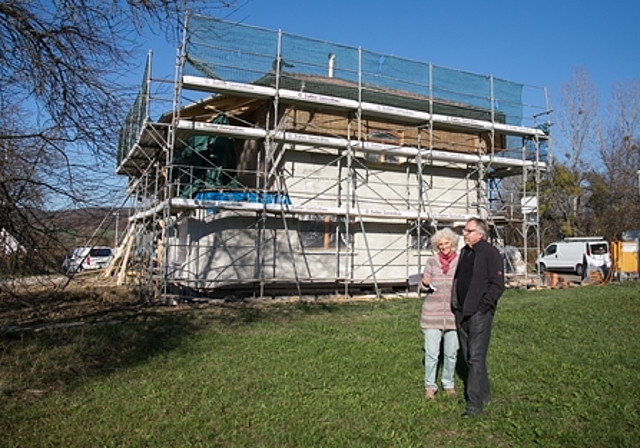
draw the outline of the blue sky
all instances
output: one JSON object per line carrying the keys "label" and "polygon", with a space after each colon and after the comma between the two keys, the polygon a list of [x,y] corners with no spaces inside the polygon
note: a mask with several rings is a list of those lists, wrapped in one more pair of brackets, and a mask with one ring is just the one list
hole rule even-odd
{"label": "blue sky", "polygon": [[[552,108],[557,107],[561,85],[568,82],[574,68],[583,67],[600,92],[601,105],[608,101],[612,83],[640,78],[640,2],[613,0],[606,2],[591,0],[539,0],[532,2],[513,0],[490,0],[486,1],[454,0],[445,1],[417,0],[329,0],[319,1],[297,0],[243,0],[242,7],[225,18],[252,25],[351,46],[360,46],[368,50],[496,77],[548,89]],[[161,62],[154,58],[155,65],[154,76],[173,75],[173,46],[155,39],[149,43],[156,55],[165,54]]]}

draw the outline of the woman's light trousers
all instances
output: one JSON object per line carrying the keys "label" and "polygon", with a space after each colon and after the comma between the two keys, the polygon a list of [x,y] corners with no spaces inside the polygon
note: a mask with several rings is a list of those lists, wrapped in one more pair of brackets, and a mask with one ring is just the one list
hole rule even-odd
{"label": "woman's light trousers", "polygon": [[441,380],[443,389],[450,389],[454,388],[454,379],[457,356],[457,352],[459,347],[458,336],[455,330],[427,329],[423,331],[424,335],[425,365],[425,378],[424,380],[425,388],[430,386],[437,390],[436,379],[437,370],[440,351],[441,340],[443,340],[443,364]]}

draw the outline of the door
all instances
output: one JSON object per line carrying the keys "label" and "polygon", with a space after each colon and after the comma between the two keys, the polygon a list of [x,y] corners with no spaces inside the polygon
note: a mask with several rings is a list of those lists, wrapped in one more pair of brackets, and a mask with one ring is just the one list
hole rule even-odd
{"label": "door", "polygon": [[551,269],[559,267],[558,256],[558,245],[554,243],[548,246],[544,251],[540,260],[539,264],[543,264],[547,269]]}
{"label": "door", "polygon": [[603,242],[592,242],[588,243],[588,250],[586,260],[590,266],[600,267],[605,266],[609,267],[611,263],[610,258],[607,242],[601,241]]}

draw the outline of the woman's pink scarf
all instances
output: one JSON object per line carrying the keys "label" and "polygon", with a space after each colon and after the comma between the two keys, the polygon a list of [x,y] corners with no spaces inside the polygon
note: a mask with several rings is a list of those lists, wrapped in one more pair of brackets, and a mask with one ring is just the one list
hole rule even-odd
{"label": "woman's pink scarf", "polygon": [[451,251],[448,255],[444,255],[442,252],[438,252],[439,259],[441,263],[442,267],[443,274],[447,274],[449,270],[451,261],[455,258],[457,252]]}

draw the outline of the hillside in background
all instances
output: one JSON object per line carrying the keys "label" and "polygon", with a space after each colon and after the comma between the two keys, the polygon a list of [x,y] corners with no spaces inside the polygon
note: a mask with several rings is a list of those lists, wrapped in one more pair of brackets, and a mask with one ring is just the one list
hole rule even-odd
{"label": "hillside in background", "polygon": [[[133,213],[133,209],[127,208],[116,210],[109,208],[86,208],[53,212],[51,218],[59,232],[59,240],[66,251],[75,246],[96,245],[113,247],[116,243],[121,241],[128,224],[128,218]],[[116,229],[118,234],[116,239]]]}

